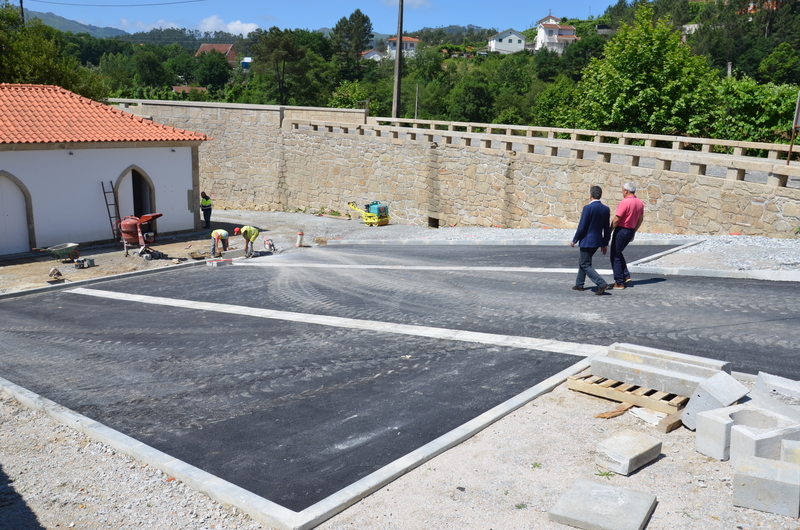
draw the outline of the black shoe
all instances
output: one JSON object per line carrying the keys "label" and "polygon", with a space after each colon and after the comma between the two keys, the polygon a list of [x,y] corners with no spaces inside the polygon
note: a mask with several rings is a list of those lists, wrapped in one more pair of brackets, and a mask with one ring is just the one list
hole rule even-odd
{"label": "black shoe", "polygon": [[584,291],[585,289],[576,285],[572,287],[572,290],[577,291]]}
{"label": "black shoe", "polygon": [[597,288],[596,295],[601,295],[610,287],[609,283]]}

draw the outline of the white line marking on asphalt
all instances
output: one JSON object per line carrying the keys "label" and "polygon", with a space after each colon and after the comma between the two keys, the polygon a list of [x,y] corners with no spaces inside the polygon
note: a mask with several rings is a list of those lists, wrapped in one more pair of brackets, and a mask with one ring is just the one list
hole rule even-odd
{"label": "white line marking on asphalt", "polygon": [[263,318],[330,326],[433,338],[529,349],[566,354],[585,357],[605,352],[607,347],[594,345],[517,336],[503,335],[443,328],[410,325],[282,311],[225,304],[121,293],[97,289],[75,288],[66,292],[123,301],[210,311]]}
{"label": "white line marking on asphalt", "polygon": [[[396,270],[425,271],[435,271],[444,272],[448,271],[471,272],[503,272],[526,273],[567,273],[576,274],[579,267],[569,268],[545,268],[523,267],[481,267],[459,266],[412,266],[388,265],[342,264],[319,264],[276,262],[260,262],[252,260],[234,262],[239,266],[249,266],[283,268],[311,268],[340,269],[373,269]],[[600,274],[612,274],[612,269],[595,269]]]}

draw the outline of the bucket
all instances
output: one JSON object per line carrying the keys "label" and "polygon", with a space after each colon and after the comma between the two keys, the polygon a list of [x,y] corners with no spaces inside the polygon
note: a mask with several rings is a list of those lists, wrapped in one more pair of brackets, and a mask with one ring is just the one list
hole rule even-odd
{"label": "bucket", "polygon": [[95,266],[95,262],[93,258],[85,258],[86,267],[93,267]]}

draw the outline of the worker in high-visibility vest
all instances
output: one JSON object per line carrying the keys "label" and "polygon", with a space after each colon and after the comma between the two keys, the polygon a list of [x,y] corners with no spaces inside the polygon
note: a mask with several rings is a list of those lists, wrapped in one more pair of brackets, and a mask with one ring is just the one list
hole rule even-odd
{"label": "worker in high-visibility vest", "polygon": [[234,234],[237,235],[241,234],[244,238],[245,242],[245,254],[247,258],[252,257],[254,250],[254,244],[259,234],[259,230],[253,227],[246,225],[240,228],[238,227],[234,229]]}
{"label": "worker in high-visibility vest", "polygon": [[228,247],[228,238],[229,236],[227,231],[222,229],[218,229],[211,232],[212,239],[211,246],[211,257],[213,258],[217,257],[217,242],[221,243],[222,251],[227,251]]}
{"label": "worker in high-visibility vest", "polygon": [[204,220],[206,229],[210,228],[210,221],[212,210],[213,203],[209,196],[203,191],[201,194],[200,208],[203,215]]}

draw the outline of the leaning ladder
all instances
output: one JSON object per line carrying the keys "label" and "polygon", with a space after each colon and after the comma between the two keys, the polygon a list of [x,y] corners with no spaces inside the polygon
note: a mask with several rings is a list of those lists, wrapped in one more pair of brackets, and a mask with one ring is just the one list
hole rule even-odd
{"label": "leaning ladder", "polygon": [[101,180],[101,186],[103,190],[106,205],[112,233],[112,237],[116,243],[120,237],[118,226],[119,216],[119,211],[116,191],[114,190],[113,183],[109,180],[109,189],[106,189],[104,182]]}

